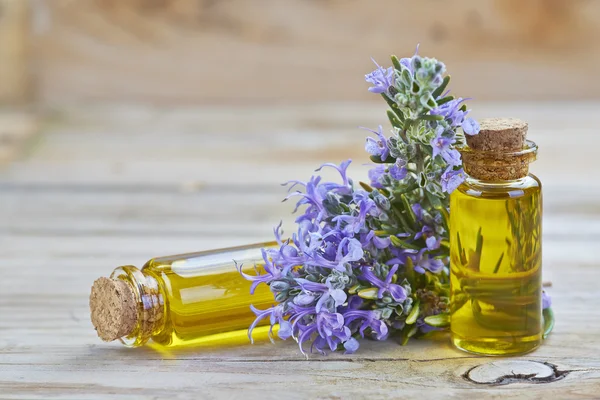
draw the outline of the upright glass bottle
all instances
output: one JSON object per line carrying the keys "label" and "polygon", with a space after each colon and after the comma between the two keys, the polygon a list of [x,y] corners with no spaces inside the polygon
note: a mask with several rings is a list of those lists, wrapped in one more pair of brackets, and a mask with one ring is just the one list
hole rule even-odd
{"label": "upright glass bottle", "polygon": [[542,197],[540,180],[528,172],[528,164],[536,158],[537,146],[532,142],[526,140],[527,124],[515,119],[490,119],[481,121],[480,135],[467,138],[468,147],[460,149],[467,180],[450,196],[451,286],[451,336],[453,344],[460,349],[474,353],[488,355],[505,355],[525,353],[533,350],[540,345],[542,338],[541,224],[542,220]]}
{"label": "upright glass bottle", "polygon": [[[250,283],[241,276],[236,267],[236,262],[246,273],[255,274],[254,268],[264,274],[261,248],[276,246],[276,243],[261,243],[253,245],[150,259],[141,269],[131,266],[122,266],[115,269],[110,278],[99,278],[94,284],[90,298],[91,318],[99,336],[106,341],[119,340],[128,347],[137,347],[148,343],[159,348],[169,348],[183,346],[220,345],[248,343],[247,329],[255,317],[249,307],[251,303],[260,308],[267,308],[275,303],[273,295],[265,284],[256,288],[254,295],[250,295]],[[262,326],[254,330],[254,337],[267,337],[269,326]]]}

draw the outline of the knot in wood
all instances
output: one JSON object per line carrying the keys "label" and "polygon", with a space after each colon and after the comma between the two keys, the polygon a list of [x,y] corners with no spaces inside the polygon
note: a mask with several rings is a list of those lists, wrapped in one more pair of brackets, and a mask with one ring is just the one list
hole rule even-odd
{"label": "knot in wood", "polygon": [[556,365],[546,362],[519,360],[501,360],[475,366],[468,370],[462,377],[471,383],[495,386],[504,385],[515,383],[550,383],[564,378],[570,371],[559,371]]}

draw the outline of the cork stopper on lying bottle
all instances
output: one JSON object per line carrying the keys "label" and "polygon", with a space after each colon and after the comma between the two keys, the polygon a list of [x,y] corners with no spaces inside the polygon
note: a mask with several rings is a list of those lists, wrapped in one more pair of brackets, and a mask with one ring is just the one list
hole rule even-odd
{"label": "cork stopper on lying bottle", "polygon": [[466,135],[467,147],[459,149],[461,153],[465,172],[473,178],[488,181],[498,181],[513,180],[525,177],[528,173],[530,162],[534,160],[537,148],[533,142],[526,140],[528,124],[518,119],[510,118],[490,118],[480,121],[480,132],[474,136]]}
{"label": "cork stopper on lying bottle", "polygon": [[118,279],[112,279],[101,277],[95,281],[92,287],[90,298],[90,303],[91,319],[99,337],[104,341],[109,342],[131,334],[135,328],[138,320],[137,304],[134,292],[132,288],[128,283]]}

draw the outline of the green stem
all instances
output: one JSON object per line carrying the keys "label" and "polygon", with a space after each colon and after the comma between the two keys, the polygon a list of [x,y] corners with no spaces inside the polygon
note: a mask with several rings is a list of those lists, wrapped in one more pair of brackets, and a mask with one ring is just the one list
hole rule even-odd
{"label": "green stem", "polygon": [[553,310],[550,308],[543,309],[544,325],[543,339],[546,339],[549,335],[553,329],[554,327],[555,320]]}

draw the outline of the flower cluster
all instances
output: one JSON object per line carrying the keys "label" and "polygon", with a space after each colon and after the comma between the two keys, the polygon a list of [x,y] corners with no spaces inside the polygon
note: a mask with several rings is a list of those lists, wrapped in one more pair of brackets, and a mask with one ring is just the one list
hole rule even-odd
{"label": "flower cluster", "polygon": [[252,291],[259,284],[268,284],[278,303],[265,311],[252,308],[257,317],[249,330],[250,339],[254,327],[266,318],[273,327],[278,325],[278,336],[283,339],[295,338],[304,354],[306,342],[311,342],[310,349],[322,353],[338,350],[353,354],[359,347],[358,338],[384,339],[396,332],[402,343],[448,325],[449,262],[448,225],[448,194],[458,187],[464,178],[460,155],[453,146],[464,143],[464,135],[478,134],[478,123],[467,117],[469,111],[461,98],[455,98],[446,91],[449,80],[442,62],[416,54],[409,58],[392,58],[393,67],[385,68],[379,66],[364,78],[372,85],[368,91],[381,95],[389,105],[388,116],[393,130],[388,138],[380,125],[377,130],[368,130],[375,136],[367,138],[365,148],[375,165],[369,172],[370,183],[356,184],[346,175],[350,160],[338,165],[325,163],[322,167],[335,168],[339,173],[341,182],[322,182],[321,176],[314,176],[307,182],[291,181],[289,198],[298,197],[295,211],[302,207],[304,212],[296,218],[297,230],[288,240],[283,240],[280,225],[275,230],[278,247],[263,249],[263,272],[251,276],[239,271],[252,283]]}
{"label": "flower cluster", "polygon": [[[253,281],[253,288],[262,282],[269,285],[278,304],[267,310],[254,310],[257,317],[249,332],[264,318],[269,318],[272,324],[279,324],[278,336],[283,339],[293,336],[302,346],[309,338],[313,339],[311,348],[321,353],[342,348],[351,354],[360,346],[355,336],[367,336],[380,340],[388,337],[390,324],[401,325],[413,308],[410,282],[397,271],[409,256],[416,258],[415,251],[393,245],[392,240],[383,230],[389,224],[393,224],[392,205],[384,194],[367,186],[356,189],[346,172],[351,161],[345,161],[340,166],[325,163],[323,167],[335,168],[340,173],[341,183],[322,182],[320,176],[313,176],[308,182],[290,181],[290,197],[299,197],[296,207],[305,206],[304,211],[296,220],[298,228],[290,240],[282,241],[280,225],[274,230],[279,247],[263,249],[264,273],[256,275],[243,274],[246,279]],[[423,258],[422,268],[431,268]]]}

